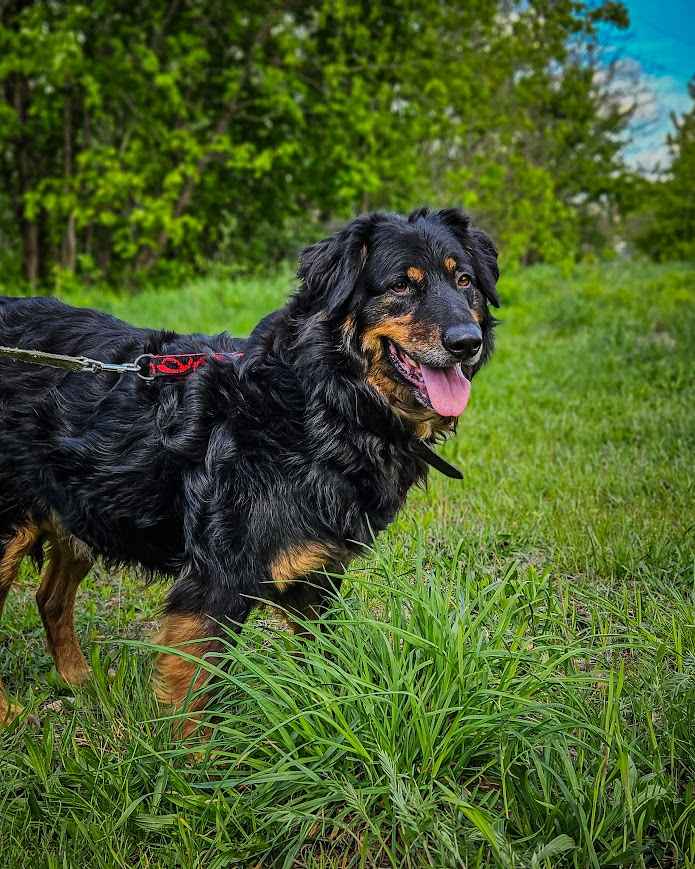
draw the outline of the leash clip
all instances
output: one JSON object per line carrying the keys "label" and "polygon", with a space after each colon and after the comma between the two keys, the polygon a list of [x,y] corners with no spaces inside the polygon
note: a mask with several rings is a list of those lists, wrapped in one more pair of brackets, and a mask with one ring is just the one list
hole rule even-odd
{"label": "leash clip", "polygon": [[151,371],[151,362],[153,358],[153,354],[140,354],[131,365],[133,370],[139,378],[147,382],[150,382],[154,380],[156,375]]}
{"label": "leash clip", "polygon": [[141,370],[138,364],[138,360],[132,363],[111,363],[93,359],[86,357],[78,357],[77,361],[80,363],[80,370],[90,373],[99,373],[108,372],[121,374],[124,373],[133,373],[140,374]]}

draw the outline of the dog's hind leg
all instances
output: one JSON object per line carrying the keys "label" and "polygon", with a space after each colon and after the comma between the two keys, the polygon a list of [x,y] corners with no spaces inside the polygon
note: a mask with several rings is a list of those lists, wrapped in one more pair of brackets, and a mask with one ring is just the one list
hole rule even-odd
{"label": "dog's hind leg", "polygon": [[82,652],[74,630],[74,607],[77,589],[94,562],[86,553],[81,552],[68,540],[56,533],[51,533],[46,561],[42,572],[41,583],[36,595],[37,604],[46,632],[48,649],[52,656],[60,676],[71,685],[80,685],[90,676],[90,669]]}
{"label": "dog's hind leg", "polygon": [[[11,538],[0,543],[0,618],[9,591],[17,576],[22,559],[33,551],[40,538],[40,530],[33,524],[30,523],[16,530]],[[0,681],[0,725],[12,720],[22,711],[21,707],[15,704],[10,704],[6,697],[1,680]]]}

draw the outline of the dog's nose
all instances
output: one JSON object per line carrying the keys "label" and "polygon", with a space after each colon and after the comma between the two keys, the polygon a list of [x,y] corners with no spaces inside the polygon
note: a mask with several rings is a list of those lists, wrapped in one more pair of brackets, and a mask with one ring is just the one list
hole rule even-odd
{"label": "dog's nose", "polygon": [[443,346],[452,354],[464,358],[472,357],[477,353],[481,346],[482,342],[482,334],[480,328],[474,323],[449,326],[443,334]]}

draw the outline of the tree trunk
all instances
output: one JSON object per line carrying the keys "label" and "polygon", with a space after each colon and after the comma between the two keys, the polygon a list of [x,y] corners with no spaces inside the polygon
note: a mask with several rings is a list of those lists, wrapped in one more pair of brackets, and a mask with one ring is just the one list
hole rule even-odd
{"label": "tree trunk", "polygon": [[17,170],[17,188],[15,192],[15,212],[21,235],[23,248],[22,255],[23,272],[26,279],[33,287],[37,284],[41,268],[40,255],[39,230],[37,221],[26,216],[25,197],[31,188],[31,161],[29,136],[26,131],[29,97],[27,81],[18,74],[14,79],[12,99],[22,130],[15,143],[15,154]]}
{"label": "tree trunk", "polygon": [[[64,135],[64,147],[63,151],[64,161],[64,179],[66,187],[70,187],[73,174],[73,135],[72,112],[72,94],[69,88],[65,94],[63,131]],[[74,272],[76,263],[77,244],[75,215],[73,209],[68,214],[62,247],[62,264],[64,268]]]}
{"label": "tree trunk", "polygon": [[32,287],[36,286],[39,277],[40,266],[39,228],[36,221],[29,221],[21,216],[20,221],[22,228],[23,258],[23,272],[26,279]]}
{"label": "tree trunk", "polygon": [[[89,109],[84,102],[82,114],[83,118],[83,149],[88,152],[91,148],[92,144],[91,119]],[[84,244],[83,248],[87,254],[91,257],[93,256],[95,231],[93,222],[91,219],[86,227],[84,235]]]}

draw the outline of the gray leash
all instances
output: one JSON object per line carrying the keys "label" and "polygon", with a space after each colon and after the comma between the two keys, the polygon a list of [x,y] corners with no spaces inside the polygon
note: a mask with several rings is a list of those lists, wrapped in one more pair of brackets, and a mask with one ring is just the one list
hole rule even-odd
{"label": "gray leash", "polygon": [[25,349],[0,346],[0,359],[4,358],[36,365],[40,365],[63,369],[69,371],[76,371],[92,373],[110,372],[115,373],[134,373],[143,379],[148,380],[153,379],[143,373],[142,357],[138,357],[134,362],[118,363],[111,363],[93,359],[84,356],[76,357]]}

